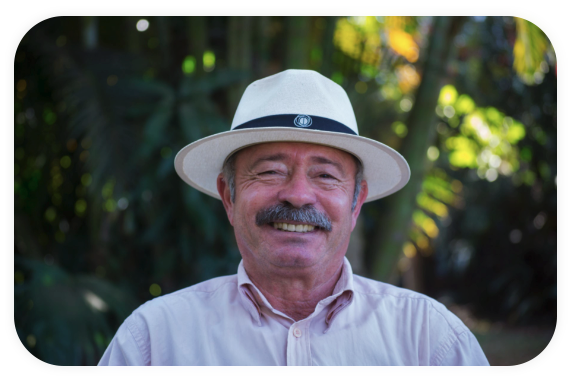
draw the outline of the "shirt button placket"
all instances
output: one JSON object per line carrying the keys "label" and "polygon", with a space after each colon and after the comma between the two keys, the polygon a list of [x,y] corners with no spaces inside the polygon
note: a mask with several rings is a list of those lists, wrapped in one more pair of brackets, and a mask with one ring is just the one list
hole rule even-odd
{"label": "shirt button placket", "polygon": [[304,327],[297,323],[290,330],[290,334],[288,339],[287,360],[287,365],[298,366],[307,366],[311,365],[310,353],[309,344],[309,336],[304,334]]}

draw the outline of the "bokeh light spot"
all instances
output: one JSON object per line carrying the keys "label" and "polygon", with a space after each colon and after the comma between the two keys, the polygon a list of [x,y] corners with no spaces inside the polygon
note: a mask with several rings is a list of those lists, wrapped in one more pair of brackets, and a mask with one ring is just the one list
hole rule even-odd
{"label": "bokeh light spot", "polygon": [[67,42],[67,37],[64,35],[60,35],[56,40],[56,45],[59,47],[63,47]]}
{"label": "bokeh light spot", "polygon": [[331,79],[335,82],[340,85],[342,84],[344,78],[342,73],[340,72],[334,72],[332,75]]}
{"label": "bokeh light spot", "polygon": [[403,122],[397,121],[393,123],[392,124],[392,129],[395,133],[395,134],[401,138],[405,137],[407,135],[408,131],[407,127],[406,126]]}
{"label": "bokeh light spot", "polygon": [[119,199],[117,203],[117,207],[121,210],[125,210],[128,207],[129,203],[128,199],[124,197],[123,197]]}
{"label": "bokeh light spot", "polygon": [[17,285],[21,284],[23,283],[25,279],[24,274],[20,271],[16,271],[14,276],[14,280]]}
{"label": "bokeh light spot", "polygon": [[427,158],[428,156],[429,160],[434,161],[438,159],[440,153],[438,148],[434,146],[430,146],[427,151]]}
{"label": "bokeh light spot", "polygon": [[33,334],[29,334],[26,339],[27,343],[30,348],[34,348],[36,345],[36,338]]}
{"label": "bokeh light spot", "polygon": [[109,212],[111,212],[115,211],[117,204],[114,199],[108,199],[104,204],[104,209]]}
{"label": "bokeh light spot", "polygon": [[415,247],[412,243],[408,242],[407,242],[403,245],[402,249],[404,254],[407,258],[412,258],[416,255],[416,251],[417,252]]}
{"label": "bokeh light spot", "polygon": [[89,151],[85,150],[86,151],[82,151],[79,158],[81,162],[85,162],[88,159],[89,155]]}
{"label": "bokeh light spot", "polygon": [[535,228],[540,230],[544,225],[546,222],[546,214],[543,212],[541,212],[534,218],[533,223],[535,227]]}
{"label": "bokeh light spot", "polygon": [[91,139],[88,136],[81,141],[81,146],[86,150],[90,148],[92,143]]}
{"label": "bokeh light spot", "polygon": [[358,81],[355,85],[355,90],[360,94],[364,94],[367,90],[368,87],[366,83],[361,81]]}
{"label": "bokeh light spot", "polygon": [[486,171],[485,176],[488,181],[491,182],[495,181],[498,177],[498,173],[495,169],[491,168]]}
{"label": "bokeh light spot", "polygon": [[448,105],[449,106],[445,106],[443,110],[443,114],[448,118],[452,118],[455,114],[455,110],[452,106]]}
{"label": "bokeh light spot", "polygon": [[522,160],[526,162],[530,162],[532,158],[532,150],[527,145],[520,150],[520,155]]}
{"label": "bokeh light spot", "polygon": [[155,297],[159,296],[162,292],[161,288],[158,284],[154,283],[150,286],[149,290],[150,294]]}
{"label": "bokeh light spot", "polygon": [[67,149],[71,152],[74,152],[77,148],[78,145],[76,140],[72,138],[73,139],[69,139],[66,143],[66,145]]}
{"label": "bokeh light spot", "polygon": [[410,259],[406,257],[402,257],[398,262],[397,266],[400,272],[403,273],[410,269],[411,265],[411,263]]}
{"label": "bokeh light spot", "polygon": [[196,59],[192,56],[190,55],[185,57],[182,64],[182,71],[187,75],[188,75],[194,72],[196,65]]}
{"label": "bokeh light spot", "polygon": [[148,190],[145,190],[142,194],[142,199],[146,202],[150,202],[152,199],[153,195],[152,191]]}
{"label": "bokeh light spot", "polygon": [[60,164],[62,168],[67,169],[71,164],[71,159],[68,155],[64,156],[60,159]]}
{"label": "bokeh light spot", "polygon": [[116,85],[118,81],[118,77],[115,75],[112,75],[108,76],[106,81],[108,85],[108,86],[112,86]]}
{"label": "bokeh light spot", "polygon": [[406,112],[410,111],[412,107],[412,103],[410,99],[405,98],[401,100],[400,105],[401,111],[402,109],[405,113]]}
{"label": "bokeh light spot", "polygon": [[140,19],[136,24],[136,28],[139,32],[143,32],[147,30],[149,28],[149,24],[148,20],[144,19]]}
{"label": "bokeh light spot", "polygon": [[[19,125],[21,125],[25,123],[26,121],[26,117],[25,113],[21,112],[17,114],[16,119],[16,123]],[[21,127],[22,126],[17,126],[17,128]]]}
{"label": "bokeh light spot", "polygon": [[60,230],[64,233],[68,232],[70,227],[68,221],[64,219],[62,219],[59,224],[59,226]]}
{"label": "bokeh light spot", "polygon": [[86,187],[90,185],[92,181],[92,177],[91,174],[87,173],[86,173],[82,175],[81,180],[82,185]]}
{"label": "bokeh light spot", "polygon": [[216,59],[215,54],[211,51],[205,51],[203,55],[203,67],[204,71],[209,72],[213,70],[215,66]]}
{"label": "bokeh light spot", "polygon": [[513,229],[510,233],[509,236],[509,240],[513,243],[515,244],[520,242],[522,238],[522,233],[521,231],[517,229]]}
{"label": "bokeh light spot", "polygon": [[65,240],[65,234],[63,232],[59,231],[57,231],[54,235],[55,240],[59,243],[63,243]]}
{"label": "bokeh light spot", "polygon": [[45,212],[44,217],[45,215],[46,220],[47,220],[50,222],[54,221],[57,215],[56,211],[54,207],[49,207]]}
{"label": "bokeh light spot", "polygon": [[21,79],[17,82],[16,87],[19,92],[24,92],[22,91],[26,90],[27,85],[26,80],[22,79]]}
{"label": "bokeh light spot", "polygon": [[44,112],[44,119],[45,123],[49,125],[53,125],[56,121],[57,119],[57,115],[53,112],[50,110],[46,110],[48,111]]}
{"label": "bokeh light spot", "polygon": [[438,101],[438,103],[443,106],[451,105],[455,103],[457,99],[458,95],[458,93],[455,87],[451,85],[446,85],[441,89]]}
{"label": "bokeh light spot", "polygon": [[78,216],[83,216],[86,211],[87,207],[87,203],[84,199],[80,199],[76,201],[75,206],[75,211]]}

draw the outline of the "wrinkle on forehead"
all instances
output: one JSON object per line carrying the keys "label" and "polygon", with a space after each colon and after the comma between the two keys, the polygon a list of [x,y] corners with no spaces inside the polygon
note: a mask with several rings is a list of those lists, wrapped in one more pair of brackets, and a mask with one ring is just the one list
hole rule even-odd
{"label": "wrinkle on forehead", "polygon": [[[306,146],[312,147],[316,149],[316,153],[310,153],[311,157],[310,158],[311,163],[332,165],[338,169],[344,176],[348,171],[344,171],[343,160],[343,156],[348,156],[353,159],[356,160],[354,156],[342,150],[317,144],[307,143],[281,142],[270,142],[251,146],[237,152],[237,156],[248,155],[248,152],[252,150],[260,150],[271,145],[278,145],[287,147],[289,149],[293,149],[297,152],[292,156],[297,156],[298,150],[296,149]],[[267,155],[262,154],[260,158],[255,159],[253,163],[248,166],[247,169],[251,170],[261,163],[266,161],[273,162],[279,162],[287,159],[292,155],[282,152],[275,152],[281,149],[277,149]],[[328,153],[332,153],[331,157]]]}

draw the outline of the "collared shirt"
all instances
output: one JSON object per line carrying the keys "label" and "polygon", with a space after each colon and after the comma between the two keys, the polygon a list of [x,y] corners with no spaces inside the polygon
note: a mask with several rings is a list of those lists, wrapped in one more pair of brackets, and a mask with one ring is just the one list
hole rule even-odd
{"label": "collared shirt", "polygon": [[311,316],[297,322],[274,308],[250,280],[241,261],[236,275],[216,278],[149,301],[133,312],[122,324],[100,361],[99,365],[488,365],[487,360],[474,336],[460,320],[440,303],[424,295],[352,274],[349,261],[345,258],[342,273],[332,295],[319,302]]}

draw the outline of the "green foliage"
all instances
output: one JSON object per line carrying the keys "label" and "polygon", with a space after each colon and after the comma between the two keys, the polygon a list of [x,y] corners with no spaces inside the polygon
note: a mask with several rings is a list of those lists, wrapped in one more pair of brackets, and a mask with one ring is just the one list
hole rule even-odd
{"label": "green foliage", "polygon": [[477,168],[479,177],[486,178],[490,181],[497,179],[499,173],[506,176],[513,174],[519,167],[518,154],[519,150],[518,143],[525,137],[526,132],[522,123],[508,116],[493,107],[478,107],[470,96],[465,94],[459,95],[454,86],[446,85],[441,90],[436,111],[437,115],[457,129],[448,133],[444,141],[444,146],[449,152],[449,161],[452,166],[459,168]]}
{"label": "green foliage", "polygon": [[32,354],[48,363],[59,365],[95,364],[111,340],[115,332],[117,323],[121,323],[137,306],[137,301],[129,291],[97,277],[81,274],[72,275],[55,265],[48,265],[41,261],[16,257],[15,288],[15,313],[18,318],[17,330],[22,342]]}
{"label": "green foliage", "polygon": [[547,38],[540,28],[534,24],[526,20],[515,17],[517,37],[513,47],[514,61],[513,66],[522,81],[529,85],[537,84],[541,82],[545,74],[548,70],[548,66],[545,60],[545,55],[548,53],[551,46]]}

